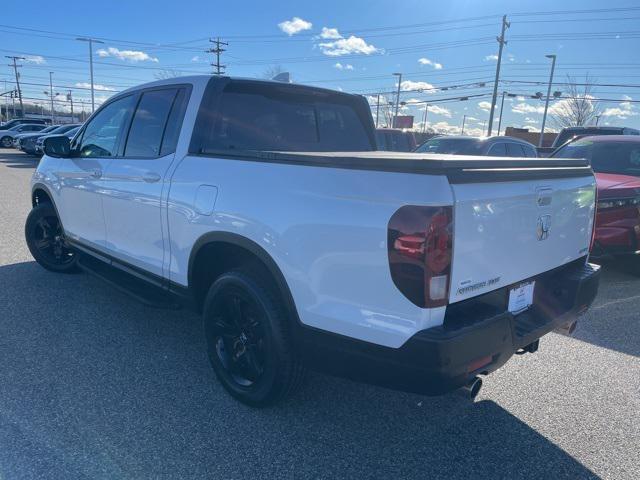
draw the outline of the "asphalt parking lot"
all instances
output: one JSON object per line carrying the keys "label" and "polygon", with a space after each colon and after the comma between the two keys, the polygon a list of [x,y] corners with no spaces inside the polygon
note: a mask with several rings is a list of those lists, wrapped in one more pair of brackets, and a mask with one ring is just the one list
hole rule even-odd
{"label": "asphalt parking lot", "polygon": [[23,240],[23,222],[30,208],[29,178],[38,161],[13,150],[0,150],[0,415],[0,479],[39,478],[407,478],[585,478],[638,479],[640,470],[640,278],[626,271],[623,264],[606,264],[597,302],[581,322],[574,338],[551,334],[542,340],[539,353],[515,357],[502,369],[485,379],[485,386],[474,403],[457,394],[432,398],[400,393],[313,374],[299,396],[276,408],[254,411],[232,400],[217,384],[207,362],[199,317],[184,311],[165,311],[146,307],[87,275],[56,275],[43,270],[32,259]]}

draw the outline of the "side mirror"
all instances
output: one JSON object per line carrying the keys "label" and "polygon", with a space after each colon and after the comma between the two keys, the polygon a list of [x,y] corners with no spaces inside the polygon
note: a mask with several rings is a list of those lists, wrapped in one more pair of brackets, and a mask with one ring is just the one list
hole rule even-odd
{"label": "side mirror", "polygon": [[66,135],[56,135],[45,138],[44,143],[44,151],[47,156],[58,158],[69,157],[71,153],[70,140]]}

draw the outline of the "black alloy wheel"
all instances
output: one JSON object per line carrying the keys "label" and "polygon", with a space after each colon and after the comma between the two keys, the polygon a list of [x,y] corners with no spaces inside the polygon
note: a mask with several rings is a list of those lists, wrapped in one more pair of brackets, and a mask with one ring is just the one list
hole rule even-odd
{"label": "black alloy wheel", "polygon": [[77,254],[67,245],[63,229],[54,207],[49,203],[44,203],[34,207],[27,218],[25,229],[25,235],[28,247],[35,260],[46,269],[62,273],[77,272]]}
{"label": "black alloy wheel", "polygon": [[274,404],[292,394],[300,384],[305,371],[292,346],[289,318],[281,298],[273,289],[273,282],[260,268],[246,268],[228,272],[217,278],[211,286],[204,303],[203,313],[209,360],[219,381],[232,396],[245,404],[255,407],[262,407]]}

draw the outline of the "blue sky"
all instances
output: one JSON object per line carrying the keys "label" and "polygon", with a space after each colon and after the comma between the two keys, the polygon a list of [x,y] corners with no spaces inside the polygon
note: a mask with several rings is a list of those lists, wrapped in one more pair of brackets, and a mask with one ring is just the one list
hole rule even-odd
{"label": "blue sky", "polygon": [[[421,121],[423,104],[411,105],[416,102],[433,101],[428,113],[428,125],[442,132],[457,133],[466,114],[466,131],[479,134],[488,118],[489,95],[495,72],[496,37],[500,30],[501,15],[507,14],[512,26],[507,30],[500,89],[519,96],[506,100],[502,125],[540,129],[542,101],[530,98],[535,92],[546,92],[546,86],[528,82],[547,82],[550,64],[545,54],[558,55],[554,89],[567,94],[567,74],[582,82],[587,74],[603,86],[594,87],[593,97],[612,100],[598,103],[602,112],[599,123],[640,127],[640,105],[628,101],[639,99],[640,6],[637,1],[556,0],[431,2],[414,0],[378,1],[332,1],[226,2],[183,0],[179,2],[135,1],[90,2],[69,0],[60,4],[45,2],[5,2],[0,28],[0,54],[25,56],[20,70],[24,94],[30,101],[47,105],[43,91],[48,89],[49,71],[53,71],[54,91],[65,95],[71,88],[77,107],[89,100],[88,46],[74,39],[78,36],[100,37],[105,43],[94,48],[94,70],[99,102],[118,90],[151,80],[166,72],[186,74],[211,72],[207,37],[219,36],[230,44],[222,57],[229,75],[262,78],[269,67],[278,66],[292,73],[293,81],[369,95],[384,91],[390,101],[397,82],[392,72],[403,72],[403,111]],[[0,67],[0,90],[13,88],[13,70],[8,66]],[[437,102],[441,99],[470,95],[469,101]]]}

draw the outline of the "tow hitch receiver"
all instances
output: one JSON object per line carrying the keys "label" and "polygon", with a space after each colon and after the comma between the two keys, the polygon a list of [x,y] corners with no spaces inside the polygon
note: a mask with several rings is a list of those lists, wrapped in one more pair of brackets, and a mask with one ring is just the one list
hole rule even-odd
{"label": "tow hitch receiver", "polygon": [[538,350],[539,346],[539,340],[537,340],[519,349],[515,352],[516,354],[521,355],[528,353],[534,353]]}

